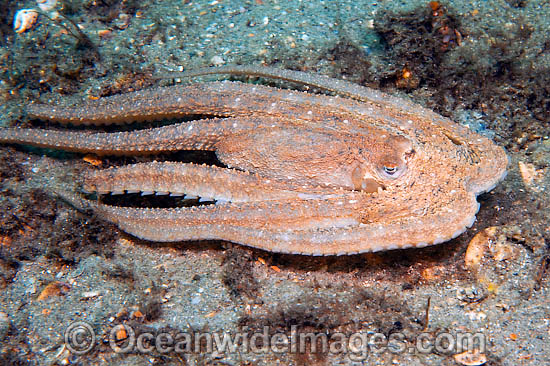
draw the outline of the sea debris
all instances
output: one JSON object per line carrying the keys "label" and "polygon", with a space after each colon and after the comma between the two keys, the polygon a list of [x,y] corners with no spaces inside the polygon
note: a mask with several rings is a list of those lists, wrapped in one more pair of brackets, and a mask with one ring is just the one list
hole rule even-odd
{"label": "sea debris", "polygon": [[21,33],[25,32],[30,29],[35,25],[38,18],[38,12],[34,9],[21,9],[16,12],[14,19],[13,27],[16,33]]}
{"label": "sea debris", "polygon": [[486,355],[476,350],[472,351],[468,351],[454,355],[454,358],[456,362],[462,365],[473,366],[477,366],[485,364],[487,361]]}
{"label": "sea debris", "polygon": [[466,268],[470,270],[477,271],[481,265],[484,259],[490,259],[499,262],[515,259],[519,254],[518,249],[514,244],[510,242],[509,238],[516,240],[521,241],[523,236],[520,228],[514,225],[509,225],[505,226],[498,226],[489,227],[477,233],[468,245],[464,259]]}
{"label": "sea debris", "polygon": [[46,286],[42,291],[37,298],[38,301],[48,300],[47,299],[53,296],[57,296],[64,295],[71,290],[71,286],[67,283],[59,281],[53,281]]}
{"label": "sea debris", "polygon": [[518,165],[519,171],[525,187],[528,189],[535,191],[539,191],[535,184],[538,177],[539,173],[534,165],[530,163],[525,163],[519,160]]}
{"label": "sea debris", "polygon": [[21,9],[15,13],[13,26],[16,33],[22,33],[32,28],[38,21],[39,15],[43,16],[52,23],[64,29],[68,35],[74,37],[77,41],[77,46],[84,46],[97,51],[93,43],[89,38],[74,21],[57,10],[58,3],[57,0],[37,0],[37,8],[33,8]]}

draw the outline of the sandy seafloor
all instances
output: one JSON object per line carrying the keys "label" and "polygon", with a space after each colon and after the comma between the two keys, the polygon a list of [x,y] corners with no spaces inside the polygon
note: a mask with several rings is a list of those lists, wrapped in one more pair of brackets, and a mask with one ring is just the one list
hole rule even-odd
{"label": "sandy seafloor", "polygon": [[[550,243],[549,198],[550,176],[549,113],[550,3],[535,0],[447,1],[435,16],[426,1],[231,1],[227,0],[127,1],[74,0],[56,6],[77,24],[97,48],[76,47],[76,38],[42,15],[34,28],[20,34],[13,33],[12,20],[16,10],[37,6],[31,1],[2,1],[0,64],[0,117],[3,125],[29,125],[23,107],[31,101],[71,104],[85,98],[109,95],[171,82],[154,79],[166,71],[227,64],[267,65],[316,72],[361,83],[413,100],[480,131],[507,149],[511,161],[507,178],[490,193],[480,196],[481,207],[476,224],[459,238],[436,247],[351,256],[318,258],[275,254],[228,243],[211,242],[164,244],[140,242],[90,214],[83,214],[48,194],[48,187],[71,183],[81,170],[93,168],[90,162],[105,167],[140,160],[135,158],[103,158],[98,162],[79,155],[10,146],[1,147],[0,185],[0,364],[11,365],[406,365],[453,365],[458,364],[533,365],[550,364],[549,247]],[[120,324],[130,325],[137,335],[146,333],[193,334],[197,332],[227,334],[264,332],[289,336],[293,330],[330,338],[333,352],[252,350],[241,347],[233,351],[163,352],[161,343],[147,352],[116,353],[109,343],[112,328]],[[458,333],[480,333],[487,345],[469,364],[452,345],[422,352],[415,346],[421,338],[436,340],[454,339]],[[83,354],[66,342],[66,330],[76,321],[86,322],[96,335],[91,351]],[[402,341],[384,348],[372,343],[357,352],[337,344],[334,337],[356,335],[362,340],[399,334]],[[482,253],[476,266],[465,266],[465,252],[474,235]],[[122,341],[125,335],[119,331],[113,337]],[[83,345],[89,339],[76,332]]]}

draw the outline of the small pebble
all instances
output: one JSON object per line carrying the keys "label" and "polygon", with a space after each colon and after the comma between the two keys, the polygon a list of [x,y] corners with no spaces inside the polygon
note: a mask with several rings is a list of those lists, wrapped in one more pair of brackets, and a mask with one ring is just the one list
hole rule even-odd
{"label": "small pebble", "polygon": [[56,7],[57,3],[57,0],[38,0],[36,1],[38,6],[42,11],[47,12],[52,10]]}
{"label": "small pebble", "polygon": [[225,61],[221,56],[217,55],[215,56],[214,56],[210,59],[210,63],[215,66],[220,66],[226,63],[225,62]]}
{"label": "small pebble", "polygon": [[82,295],[81,299],[89,299],[94,298],[100,295],[100,292],[98,291],[85,291],[87,292],[83,292]]}

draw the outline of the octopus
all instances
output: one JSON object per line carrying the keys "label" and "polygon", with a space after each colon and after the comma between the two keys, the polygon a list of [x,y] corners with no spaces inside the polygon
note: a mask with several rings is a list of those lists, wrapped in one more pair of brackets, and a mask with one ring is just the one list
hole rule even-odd
{"label": "octopus", "polygon": [[[183,150],[205,150],[214,152],[221,165],[210,165],[164,161],[157,161],[86,171],[82,174],[81,192],[61,193],[62,197],[78,208],[92,211],[101,218],[117,225],[125,232],[147,241],[174,242],[197,240],[222,240],[276,252],[310,255],[345,255],[439,244],[456,237],[472,226],[480,206],[475,197],[492,189],[505,176],[508,160],[505,151],[490,140],[418,104],[346,81],[315,74],[264,67],[226,66],[184,72],[170,77],[194,77],[208,75],[227,75],[275,79],[285,83],[302,84],[306,92],[245,82],[221,80],[171,85],[87,101],[74,107],[31,104],[26,108],[29,118],[75,125],[102,125],[169,119],[177,122],[159,127],[121,132],[76,131],[67,129],[5,128],[0,130],[0,142],[21,144],[86,153],[127,155],[150,154]],[[170,195],[201,203],[173,208],[128,207],[105,204],[92,196],[131,193]],[[205,117],[184,121],[180,119],[190,116]]]}

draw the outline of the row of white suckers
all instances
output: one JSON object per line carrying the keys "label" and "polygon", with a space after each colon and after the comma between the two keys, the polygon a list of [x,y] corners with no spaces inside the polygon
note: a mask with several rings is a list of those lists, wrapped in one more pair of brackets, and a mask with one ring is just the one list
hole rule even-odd
{"label": "row of white suckers", "polygon": [[209,197],[201,197],[193,195],[190,195],[182,193],[171,192],[159,191],[140,191],[126,190],[124,191],[115,191],[103,193],[99,194],[121,195],[126,194],[134,194],[141,193],[141,196],[155,195],[159,196],[182,197],[187,200],[198,200],[199,203],[213,202],[218,203],[224,203],[228,201],[214,199]]}

